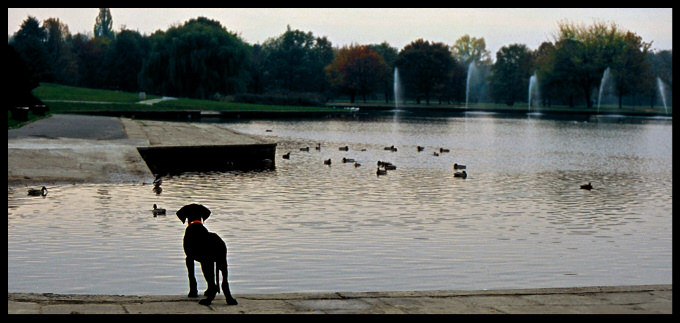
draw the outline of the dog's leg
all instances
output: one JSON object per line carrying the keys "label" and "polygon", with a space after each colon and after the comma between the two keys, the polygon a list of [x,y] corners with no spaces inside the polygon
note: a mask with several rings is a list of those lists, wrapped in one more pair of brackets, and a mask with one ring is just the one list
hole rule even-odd
{"label": "dog's leg", "polygon": [[223,275],[222,289],[226,299],[227,304],[230,305],[236,305],[239,303],[231,296],[228,280],[228,270],[227,265],[226,258],[225,256],[225,260],[222,264],[222,262],[217,262],[217,272],[222,271]]}
{"label": "dog's leg", "polygon": [[189,282],[190,290],[188,296],[189,297],[198,297],[197,282],[195,277],[194,268],[195,264],[194,263],[194,259],[192,258],[187,257],[186,260],[186,265],[188,273]]}
{"label": "dog's leg", "polygon": [[217,288],[215,284],[214,277],[214,268],[215,266],[213,262],[206,261],[201,263],[201,266],[204,277],[208,285],[208,287],[205,293],[206,298],[199,301],[199,304],[204,305],[210,305],[215,296],[217,292]]}

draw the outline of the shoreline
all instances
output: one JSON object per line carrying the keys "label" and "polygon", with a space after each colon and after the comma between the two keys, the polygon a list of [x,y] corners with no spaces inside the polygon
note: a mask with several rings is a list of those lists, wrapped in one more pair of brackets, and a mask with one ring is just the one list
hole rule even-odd
{"label": "shoreline", "polygon": [[158,295],[146,296],[124,295],[93,295],[38,293],[8,293],[8,314],[300,314],[314,313],[321,314],[672,314],[672,284],[656,285],[606,286],[471,291],[467,290],[398,291],[263,294],[233,294],[240,304],[233,306],[227,305],[220,293],[210,306],[198,305],[198,298],[190,298],[183,295]]}

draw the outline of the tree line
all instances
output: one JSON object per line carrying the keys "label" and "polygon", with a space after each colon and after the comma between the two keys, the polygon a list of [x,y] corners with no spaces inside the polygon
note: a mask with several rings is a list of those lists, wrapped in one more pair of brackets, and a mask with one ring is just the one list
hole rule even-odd
{"label": "tree line", "polygon": [[81,34],[71,35],[66,25],[54,17],[41,22],[29,15],[14,35],[8,37],[8,45],[26,64],[31,85],[42,82],[134,92],[141,91],[168,96],[264,103],[280,100],[308,104],[323,104],[331,100],[393,100],[394,69],[398,69],[406,98],[419,104],[492,102],[510,105],[527,102],[527,91],[532,75],[540,89],[541,105],[593,106],[605,71],[609,68],[613,93],[618,99],[618,105],[660,105],[659,81],[672,88],[672,50],[650,51],[651,45],[633,32],[622,30],[614,23],[595,22],[591,25],[577,25],[561,21],[554,41],[545,41],[534,51],[521,44],[510,44],[499,49],[493,61],[483,39],[464,35],[451,45],[418,39],[399,50],[386,43],[364,45],[354,44],[337,48],[326,38],[288,27],[284,33],[257,44],[249,44],[217,22],[202,16],[146,36],[124,27],[118,32],[113,31],[110,10],[101,8],[95,23],[93,37]]}

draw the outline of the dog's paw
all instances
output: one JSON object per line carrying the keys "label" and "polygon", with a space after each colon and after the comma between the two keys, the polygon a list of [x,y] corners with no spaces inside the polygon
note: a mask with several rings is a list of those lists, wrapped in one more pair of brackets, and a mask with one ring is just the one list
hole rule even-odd
{"label": "dog's paw", "polygon": [[236,299],[232,298],[227,298],[226,301],[228,305],[238,305],[238,301],[237,303]]}
{"label": "dog's paw", "polygon": [[188,297],[198,297],[198,292],[196,291],[190,291],[188,295]]}
{"label": "dog's paw", "polygon": [[206,305],[206,306],[211,304],[212,300],[213,299],[209,299],[205,298],[207,299],[203,299],[199,301],[199,304],[202,305]]}

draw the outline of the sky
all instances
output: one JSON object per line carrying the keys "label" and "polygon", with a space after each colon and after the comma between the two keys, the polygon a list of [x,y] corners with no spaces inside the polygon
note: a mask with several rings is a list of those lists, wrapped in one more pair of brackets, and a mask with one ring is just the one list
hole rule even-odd
{"label": "sky", "polygon": [[[672,8],[441,8],[223,8],[110,8],[115,32],[124,27],[147,35],[159,30],[165,31],[172,26],[180,25],[193,18],[204,17],[218,21],[229,31],[237,34],[245,41],[251,44],[262,43],[270,38],[276,38],[285,32],[288,25],[294,30],[309,32],[318,37],[326,36],[335,47],[357,44],[362,45],[386,42],[399,50],[419,38],[432,42],[441,42],[450,46],[463,35],[485,39],[487,49],[493,57],[500,48],[512,44],[525,44],[530,50],[537,49],[543,41],[554,41],[560,22],[589,25],[595,22],[615,23],[620,29],[634,32],[646,42],[652,42],[651,50],[663,50],[672,49]],[[81,33],[91,35],[99,8],[8,8],[8,35],[14,34],[29,15],[42,21],[48,18],[57,18],[68,27],[71,34]]]}

